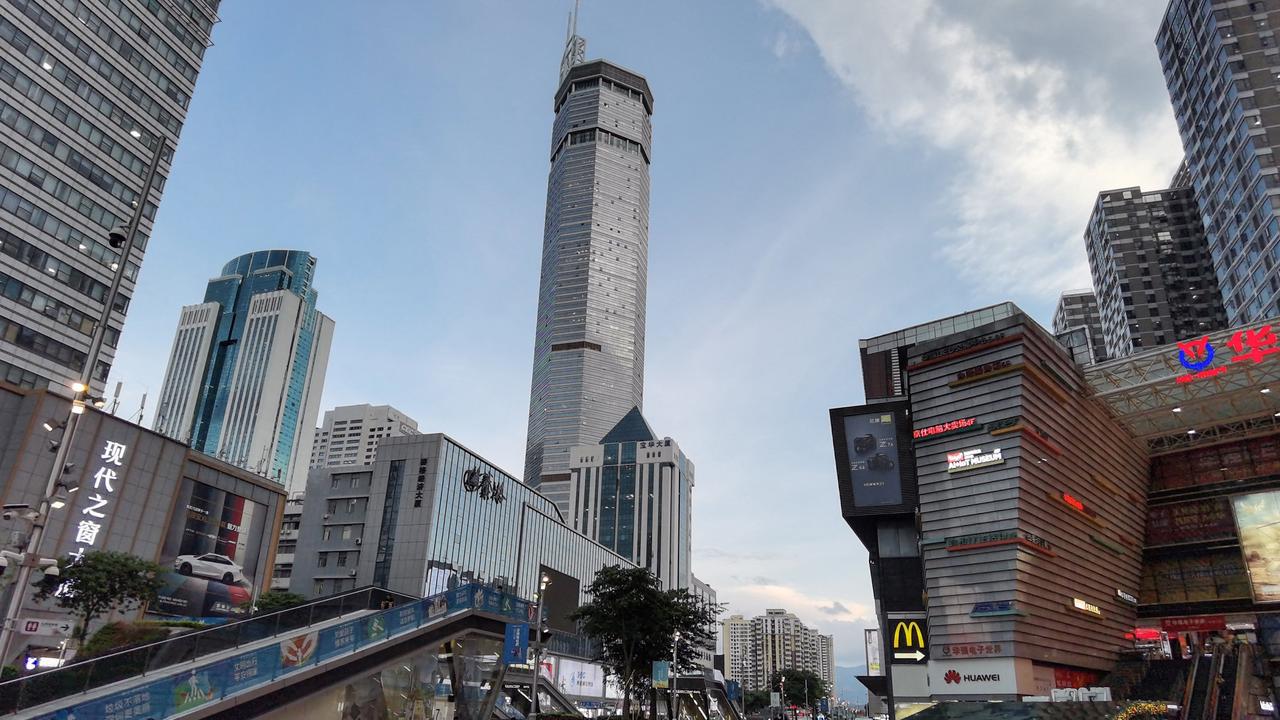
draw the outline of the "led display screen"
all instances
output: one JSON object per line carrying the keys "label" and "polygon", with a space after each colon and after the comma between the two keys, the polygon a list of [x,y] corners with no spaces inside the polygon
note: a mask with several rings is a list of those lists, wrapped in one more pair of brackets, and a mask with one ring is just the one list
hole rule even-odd
{"label": "led display screen", "polygon": [[546,623],[549,629],[572,635],[577,632],[576,622],[570,618],[579,607],[580,583],[578,579],[545,566],[540,566],[540,575],[549,579],[543,593]]}
{"label": "led display screen", "polygon": [[1232,500],[1240,535],[1241,546],[1251,579],[1254,599],[1258,602],[1280,602],[1280,491],[1269,491],[1235,496]]}
{"label": "led display screen", "polygon": [[845,442],[848,461],[848,469],[855,505],[859,507],[886,506],[898,505],[902,503],[901,465],[898,446],[898,431],[894,412],[885,411],[846,416],[844,420]]}
{"label": "led display screen", "polygon": [[1226,498],[1220,497],[1175,504],[1151,506],[1148,511],[1146,535],[1146,543],[1148,547],[1235,538],[1235,526],[1229,502]]}
{"label": "led display screen", "polygon": [[1140,599],[1141,604],[1167,604],[1248,598],[1250,593],[1249,576],[1238,552],[1232,548],[1186,555],[1170,556],[1154,558],[1144,563]]}

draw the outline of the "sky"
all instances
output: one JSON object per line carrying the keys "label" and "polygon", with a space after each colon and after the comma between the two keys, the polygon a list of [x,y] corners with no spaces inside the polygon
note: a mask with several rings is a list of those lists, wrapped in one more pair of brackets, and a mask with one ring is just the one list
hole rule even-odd
{"label": "sky", "polygon": [[[835,637],[839,664],[862,663],[862,628],[874,625],[866,552],[840,517],[827,409],[862,402],[857,340],[1010,299],[1047,326],[1059,291],[1090,285],[1082,233],[1097,191],[1134,185],[1165,187],[1182,154],[1153,45],[1164,1],[732,0],[584,0],[579,23],[589,59],[603,57],[645,75],[655,93],[644,414],[659,434],[673,437],[695,462],[693,567],[733,613],[752,615],[780,606]],[[224,2],[177,152],[111,378],[125,384],[120,414],[152,416],[181,305],[201,302],[206,281],[237,254],[268,248],[306,249],[316,255],[319,307],[337,323],[321,406],[389,403],[415,418],[424,432],[445,432],[517,476],[523,465],[553,106],[570,0],[381,0],[354,4],[332,0]]]}

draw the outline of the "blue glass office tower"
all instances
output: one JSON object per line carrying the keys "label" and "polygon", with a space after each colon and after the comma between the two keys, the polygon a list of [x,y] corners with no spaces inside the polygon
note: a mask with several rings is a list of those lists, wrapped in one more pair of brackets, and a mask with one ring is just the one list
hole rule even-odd
{"label": "blue glass office tower", "polygon": [[316,309],[317,293],[312,285],[316,259],[304,251],[271,250],[245,254],[226,264],[220,276],[209,280],[203,303],[182,308],[154,426],[157,431],[189,443],[192,447],[292,487],[305,481],[334,322]]}
{"label": "blue glass office tower", "polygon": [[1213,266],[1230,325],[1237,325],[1280,314],[1280,181],[1273,156],[1280,142],[1280,103],[1277,93],[1276,27],[1280,26],[1280,2],[1265,0],[1246,2],[1219,0],[1170,0],[1156,42],[1186,156],[1187,169],[1202,217]]}

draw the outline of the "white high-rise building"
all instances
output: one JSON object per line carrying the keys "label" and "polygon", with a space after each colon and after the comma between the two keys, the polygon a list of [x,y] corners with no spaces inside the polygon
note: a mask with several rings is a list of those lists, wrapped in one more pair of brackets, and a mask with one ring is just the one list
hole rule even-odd
{"label": "white high-rise building", "polygon": [[722,621],[722,649],[724,657],[724,673],[726,680],[736,680],[745,688],[752,687],[756,673],[754,663],[755,656],[752,646],[752,621],[739,614],[734,614]]}
{"label": "white high-rise building", "polygon": [[208,284],[203,303],[182,308],[154,423],[155,431],[189,444],[192,448],[262,475],[293,490],[303,490],[335,322],[316,309],[317,291],[311,286],[316,259],[302,251],[272,250],[245,254],[229,262]]}
{"label": "white high-rise building", "polygon": [[310,463],[311,467],[343,465],[365,465],[372,464],[379,440],[386,437],[397,437],[420,434],[416,421],[389,405],[377,405],[362,404],[336,407],[325,412],[321,426],[316,430]]}
{"label": "white high-rise building", "polygon": [[767,609],[765,615],[747,619],[740,615],[732,615],[722,623],[722,641],[725,658],[725,678],[740,681],[745,690],[769,690],[770,679],[777,672],[787,670],[806,670],[815,674],[827,684],[829,692],[834,690],[835,668],[833,638],[805,625],[797,616],[782,609]]}

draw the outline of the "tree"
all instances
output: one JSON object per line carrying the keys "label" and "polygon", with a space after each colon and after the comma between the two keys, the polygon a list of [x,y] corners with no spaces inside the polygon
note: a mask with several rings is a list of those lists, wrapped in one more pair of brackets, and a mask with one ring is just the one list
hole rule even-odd
{"label": "tree", "polygon": [[744,711],[749,714],[754,714],[770,706],[771,695],[769,690],[752,690],[744,692]]}
{"label": "tree", "polygon": [[276,590],[270,590],[260,595],[255,606],[256,613],[268,613],[286,609],[305,603],[306,599],[298,594],[286,591]]}
{"label": "tree", "polygon": [[573,615],[584,633],[599,644],[599,659],[609,672],[617,678],[623,692],[623,718],[630,718],[632,697],[643,697],[649,687],[653,662],[672,659],[675,632],[680,632],[677,663],[678,672],[692,669],[699,645],[708,645],[714,642],[713,626],[720,611],[718,606],[705,602],[685,589],[662,590],[657,578],[646,569],[609,566],[600,570],[587,590],[594,600],[580,607]]}
{"label": "tree", "polygon": [[783,700],[784,706],[796,705],[800,706],[805,703],[807,682],[809,705],[816,705],[817,699],[828,695],[826,684],[819,676],[811,671],[796,669],[786,669],[775,672],[771,677],[769,686],[772,691],[777,691],[780,683],[780,678],[785,677],[785,688]]}
{"label": "tree", "polygon": [[35,594],[38,601],[54,597],[59,606],[68,610],[81,621],[75,635],[79,642],[84,643],[89,625],[94,619],[112,610],[131,610],[156,600],[158,591],[164,585],[161,577],[166,571],[162,566],[126,553],[110,551],[91,551],[76,561],[59,560],[61,582],[56,587],[45,585]]}

